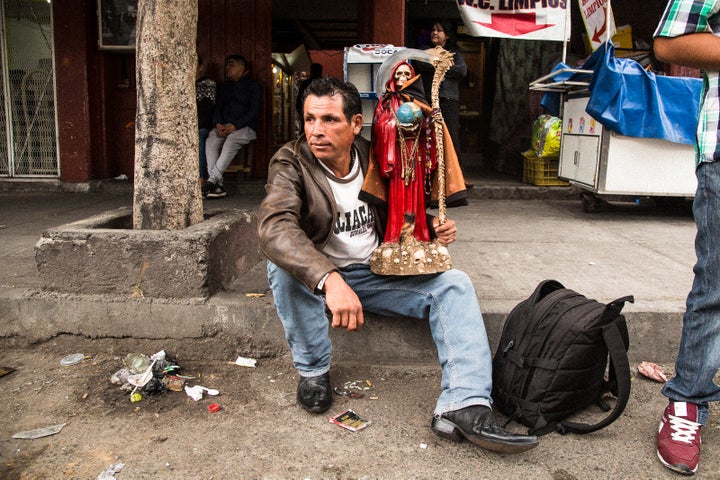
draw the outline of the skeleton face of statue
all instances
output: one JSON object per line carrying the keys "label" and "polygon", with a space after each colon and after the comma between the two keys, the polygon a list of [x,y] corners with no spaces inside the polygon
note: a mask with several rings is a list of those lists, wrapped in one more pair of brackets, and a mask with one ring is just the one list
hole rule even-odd
{"label": "skeleton face of statue", "polygon": [[397,86],[401,86],[405,83],[410,79],[412,74],[409,65],[400,65],[396,70],[394,76],[395,82]]}

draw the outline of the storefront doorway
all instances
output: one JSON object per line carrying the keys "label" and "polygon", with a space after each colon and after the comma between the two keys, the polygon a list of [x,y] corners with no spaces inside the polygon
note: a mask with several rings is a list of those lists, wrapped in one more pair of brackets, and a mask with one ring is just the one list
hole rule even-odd
{"label": "storefront doorway", "polygon": [[0,89],[0,177],[58,177],[60,173],[58,158],[55,83],[53,63],[53,35],[50,0],[39,1],[23,0],[3,0],[0,4],[0,28],[2,35],[0,42],[2,85]]}

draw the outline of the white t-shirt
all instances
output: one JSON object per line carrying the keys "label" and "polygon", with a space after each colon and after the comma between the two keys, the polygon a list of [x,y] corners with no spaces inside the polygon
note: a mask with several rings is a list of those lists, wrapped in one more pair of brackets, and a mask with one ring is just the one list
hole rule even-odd
{"label": "white t-shirt", "polygon": [[[356,160],[350,172],[345,178],[337,178],[321,161],[320,164],[326,172],[338,209],[338,217],[335,222],[333,235],[322,251],[338,268],[358,263],[368,264],[371,255],[379,243],[374,227],[376,220],[370,207],[367,203],[357,199],[363,183],[364,177],[359,164]],[[358,157],[356,151],[354,157]]]}

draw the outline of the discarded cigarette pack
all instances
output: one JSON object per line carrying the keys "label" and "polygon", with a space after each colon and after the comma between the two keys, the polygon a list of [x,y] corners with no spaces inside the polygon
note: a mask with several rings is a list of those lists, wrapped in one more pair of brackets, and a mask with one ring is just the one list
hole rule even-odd
{"label": "discarded cigarette pack", "polygon": [[357,413],[352,410],[347,410],[330,418],[329,419],[330,423],[333,423],[343,428],[353,431],[357,431],[369,426],[372,422],[368,420],[361,418]]}

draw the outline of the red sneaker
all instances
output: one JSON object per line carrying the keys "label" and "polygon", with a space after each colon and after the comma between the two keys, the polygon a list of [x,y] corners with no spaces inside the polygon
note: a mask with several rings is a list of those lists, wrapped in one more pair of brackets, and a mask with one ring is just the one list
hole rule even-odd
{"label": "red sneaker", "polygon": [[696,404],[684,402],[671,402],[666,407],[661,421],[657,438],[657,455],[661,462],[670,469],[685,475],[692,475],[697,471],[700,455],[701,438],[700,434],[701,424],[697,423],[698,417],[698,408]]}

